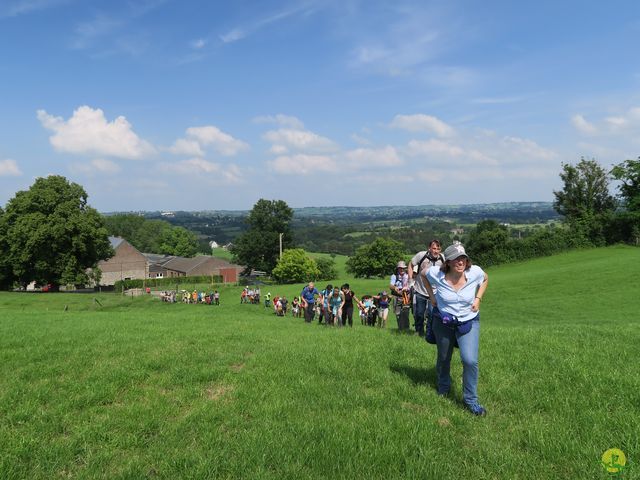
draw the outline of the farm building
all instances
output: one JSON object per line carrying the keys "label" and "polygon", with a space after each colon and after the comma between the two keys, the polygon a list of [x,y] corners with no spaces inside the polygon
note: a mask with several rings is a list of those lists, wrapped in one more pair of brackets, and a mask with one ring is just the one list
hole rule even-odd
{"label": "farm building", "polygon": [[149,266],[148,275],[149,278],[167,278],[185,276],[191,276],[210,275],[221,276],[224,283],[236,282],[243,267],[232,264],[222,259],[205,255],[188,258],[176,256],[163,256],[152,254],[143,254],[147,257]]}
{"label": "farm building", "polygon": [[132,245],[124,239],[120,237],[108,237],[115,254],[114,256],[107,260],[100,261],[98,265],[102,272],[102,276],[100,282],[101,285],[112,285],[119,280],[145,278],[147,270],[147,258]]}
{"label": "farm building", "polygon": [[108,260],[99,262],[99,266],[102,271],[101,285],[114,285],[117,280],[153,278],[166,278],[186,276],[220,276],[225,283],[237,282],[244,267],[232,264],[222,259],[204,255],[191,258],[156,254],[142,253],[121,237],[109,237],[112,246],[116,254]]}

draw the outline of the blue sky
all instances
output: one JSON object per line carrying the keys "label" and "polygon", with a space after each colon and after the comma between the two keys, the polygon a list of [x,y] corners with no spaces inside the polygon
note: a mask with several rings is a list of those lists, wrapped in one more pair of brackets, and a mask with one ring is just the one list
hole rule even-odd
{"label": "blue sky", "polygon": [[0,202],[4,205],[19,190],[28,188],[39,175],[60,174],[86,187],[91,205],[102,211],[248,209],[260,198],[283,199],[292,206],[492,203],[507,201],[552,201],[562,162],[575,163],[583,156],[596,158],[606,167],[640,154],[640,4],[633,1],[581,2],[308,0],[302,1],[109,0],[0,0]]}

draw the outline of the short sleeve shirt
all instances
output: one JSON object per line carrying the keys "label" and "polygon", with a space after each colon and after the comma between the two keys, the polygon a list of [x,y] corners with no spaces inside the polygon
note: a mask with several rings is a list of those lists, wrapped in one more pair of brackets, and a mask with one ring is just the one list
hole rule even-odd
{"label": "short sleeve shirt", "polygon": [[440,270],[440,267],[431,267],[427,272],[427,278],[430,284],[436,287],[435,293],[438,309],[457,316],[459,321],[463,322],[473,319],[478,313],[471,310],[472,305],[479,287],[484,281],[485,273],[480,267],[473,265],[465,273],[467,281],[463,287],[457,291],[445,280],[445,273]]}
{"label": "short sleeve shirt", "polygon": [[397,275],[395,274],[391,275],[390,281],[390,285],[394,286],[398,289],[406,288],[408,285],[408,274],[406,273],[401,274],[403,275]]}
{"label": "short sleeve shirt", "polygon": [[307,303],[312,304],[315,302],[315,295],[319,295],[319,294],[318,290],[314,287],[311,291],[307,286],[302,290],[301,295],[307,302]]}
{"label": "short sleeve shirt", "polygon": [[[414,287],[414,291],[426,297],[429,297],[425,284],[425,277],[429,267],[442,265],[443,259],[440,254],[435,262],[431,261],[429,256],[425,256],[429,251],[420,251],[411,259],[411,265],[417,267],[421,260],[423,260],[420,266],[420,272],[414,275],[415,282]],[[432,285],[435,292],[436,288],[435,285]]]}

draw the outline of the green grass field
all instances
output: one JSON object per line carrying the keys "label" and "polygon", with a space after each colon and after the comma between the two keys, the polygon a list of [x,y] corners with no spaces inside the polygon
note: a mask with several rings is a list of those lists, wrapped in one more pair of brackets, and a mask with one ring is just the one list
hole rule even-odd
{"label": "green grass field", "polygon": [[233,258],[231,252],[221,247],[217,247],[212,249],[212,255],[218,258],[232,262]]}
{"label": "green grass field", "polygon": [[[221,307],[161,303],[150,298],[132,298],[106,294],[100,296],[72,294],[0,294],[0,479],[102,478],[107,479],[165,478],[332,479],[460,478],[469,479],[585,479],[610,478],[599,463],[604,450],[614,447],[624,450],[629,462],[621,478],[640,478],[640,382],[639,279],[640,249],[618,247],[578,252],[490,269],[490,283],[482,308],[479,394],[489,416],[476,419],[461,407],[460,358],[453,360],[454,397],[439,398],[434,388],[435,347],[414,336],[360,326],[340,329],[305,324],[299,319],[274,317],[263,306],[239,304],[240,287],[224,287]],[[387,287],[383,280],[350,281],[357,293],[373,293]],[[273,294],[297,295],[301,286],[268,287]]]}

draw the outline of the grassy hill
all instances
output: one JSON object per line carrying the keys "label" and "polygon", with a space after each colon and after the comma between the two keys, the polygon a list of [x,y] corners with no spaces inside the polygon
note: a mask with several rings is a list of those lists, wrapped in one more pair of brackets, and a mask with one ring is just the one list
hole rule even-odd
{"label": "grassy hill", "polygon": [[311,258],[315,259],[322,258],[328,258],[332,259],[335,263],[336,270],[340,279],[347,278],[348,276],[346,272],[346,262],[349,257],[345,255],[332,254],[322,253],[309,252],[308,254]]}
{"label": "grassy hill", "polygon": [[[161,303],[155,300],[103,294],[98,297],[66,294],[0,294],[0,479],[101,478],[249,478],[254,479],[349,478],[506,478],[609,478],[599,462],[605,449],[621,448],[631,461],[623,478],[640,478],[640,378],[638,374],[640,285],[637,274],[640,249],[617,247],[570,253],[489,270],[490,282],[482,307],[479,396],[489,412],[486,418],[474,418],[461,407],[460,359],[452,361],[453,398],[438,398],[434,386],[435,348],[416,337],[356,325],[353,329],[335,329],[274,316],[262,306],[239,304],[239,287],[224,287],[221,307]],[[387,281],[345,279],[359,293],[380,291]],[[298,294],[301,286],[271,286],[272,293]]]}

